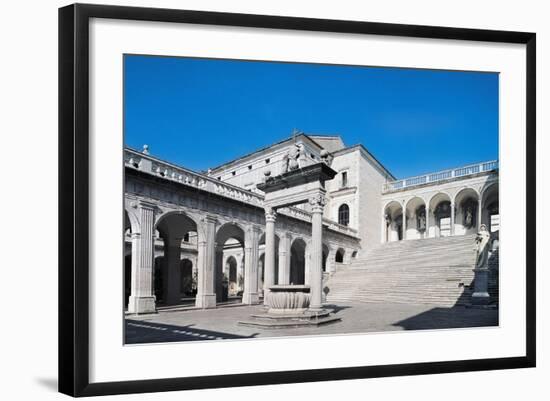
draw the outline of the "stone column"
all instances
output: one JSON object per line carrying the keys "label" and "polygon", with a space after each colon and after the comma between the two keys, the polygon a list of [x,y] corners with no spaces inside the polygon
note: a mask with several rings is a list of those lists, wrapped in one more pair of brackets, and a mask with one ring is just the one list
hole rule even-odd
{"label": "stone column", "polygon": [[215,250],[214,269],[214,285],[216,296],[216,301],[221,303],[222,299],[223,285],[224,271],[225,269],[223,257],[223,244],[214,243]]}
{"label": "stone column", "polygon": [[279,272],[278,283],[282,285],[289,284],[290,282],[290,274],[291,244],[291,238],[288,233],[284,233],[281,237],[279,247]]}
{"label": "stone column", "polygon": [[246,304],[255,304],[259,303],[258,285],[259,275],[258,265],[259,259],[259,235],[260,229],[256,226],[251,226],[245,234],[245,247],[244,288],[242,302]]}
{"label": "stone column", "polygon": [[[237,271],[237,285],[238,291],[243,291],[243,297],[244,295],[244,279],[245,275],[243,258],[243,254],[239,253],[238,255],[237,266],[238,266]],[[242,278],[242,285],[241,282],[241,276]]]}
{"label": "stone column", "polygon": [[154,245],[154,215],[155,205],[151,203],[140,201],[137,207],[140,224],[140,232],[132,233],[131,288],[131,294],[129,298],[128,311],[135,314],[146,313],[153,313],[156,311],[155,298],[153,291]]}
{"label": "stone column", "polygon": [[478,201],[478,210],[477,227],[477,231],[479,232],[482,222],[482,201],[481,197]]}
{"label": "stone column", "polygon": [[402,216],[402,239],[404,240],[406,239],[407,223],[407,215],[405,206],[402,206],[402,211],[403,209]]}
{"label": "stone column", "polygon": [[429,238],[430,236],[430,210],[428,206],[427,205],[425,209],[426,213],[426,225],[425,238]]}
{"label": "stone column", "polygon": [[451,211],[450,236],[452,236],[454,235],[455,215],[455,206],[454,202],[451,202],[450,208],[451,206]]}
{"label": "stone column", "polygon": [[265,245],[264,268],[264,305],[269,305],[269,287],[274,285],[275,279],[274,275],[275,273],[275,230],[276,212],[271,207],[267,207],[265,211],[266,224]]}
{"label": "stone column", "polygon": [[165,250],[163,268],[163,285],[164,297],[166,305],[173,305],[179,303],[180,299],[181,270],[180,268],[181,246],[182,237],[168,237],[164,242],[164,252]]}
{"label": "stone column", "polygon": [[304,284],[309,286],[310,282],[311,260],[311,241],[306,242],[306,247],[304,253]]}
{"label": "stone column", "polygon": [[200,308],[212,308],[216,306],[216,295],[214,291],[215,270],[215,241],[216,219],[210,215],[202,219],[202,230],[199,228],[198,239],[198,255],[197,259],[198,273],[197,287],[196,306]]}
{"label": "stone column", "polygon": [[323,231],[322,222],[323,210],[326,201],[323,194],[319,194],[309,199],[312,215],[312,231],[311,250],[310,255],[311,259],[310,272],[310,310],[319,310],[322,306],[322,229]]}

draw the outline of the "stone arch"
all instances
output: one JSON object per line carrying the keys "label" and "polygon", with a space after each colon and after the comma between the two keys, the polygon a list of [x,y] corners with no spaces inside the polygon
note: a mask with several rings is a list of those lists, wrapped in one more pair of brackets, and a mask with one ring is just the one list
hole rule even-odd
{"label": "stone arch", "polygon": [[403,209],[401,203],[394,200],[386,203],[384,207],[384,211],[383,216],[385,224],[384,226],[385,234],[385,242],[390,242],[397,241],[403,239]]}
{"label": "stone arch", "polygon": [[429,203],[429,235],[431,237],[439,237],[451,235],[451,209],[452,197],[445,191],[439,191],[430,198]]}
{"label": "stone arch", "polygon": [[426,202],[421,196],[412,196],[406,203],[405,210],[407,211],[404,215],[407,220],[406,223],[406,239],[416,239],[425,238],[427,234]]}
{"label": "stone arch", "polygon": [[499,182],[494,182],[488,185],[481,191],[481,202],[482,206],[481,213],[481,224],[485,224],[488,228],[490,232],[498,232],[500,229],[500,212],[499,189]]}
{"label": "stone arch", "polygon": [[455,221],[454,234],[459,235],[472,234],[476,232],[478,224],[479,193],[475,188],[469,187],[462,187],[456,194],[454,198],[455,212]]}
{"label": "stone arch", "polygon": [[140,227],[139,220],[137,216],[133,210],[125,207],[124,220],[124,227],[125,231],[129,228],[131,233],[139,233],[140,231]]}
{"label": "stone arch", "polygon": [[[182,283],[183,281],[181,264],[182,248],[186,234],[191,233],[197,233],[198,227],[195,219],[185,212],[180,210],[171,210],[160,215],[155,222],[154,229],[158,231],[159,237],[163,244],[163,252],[162,265],[159,271],[158,262],[155,262],[155,293],[162,301],[166,305],[174,305],[182,303]],[[162,285],[162,290],[159,291],[159,285]]]}
{"label": "stone arch", "polygon": [[305,284],[305,277],[306,255],[306,249],[307,245],[305,240],[299,237],[293,240],[291,246],[291,254],[290,277],[290,284]]}
{"label": "stone arch", "polygon": [[229,277],[224,274],[224,252],[228,252],[240,248],[240,251],[244,253],[245,235],[245,229],[239,224],[235,222],[229,222],[222,225],[217,229],[215,237],[216,250],[215,265],[214,274],[215,272],[215,280],[216,298],[217,302],[224,302],[228,301],[229,289]]}
{"label": "stone arch", "polygon": [[[195,218],[189,214],[183,211],[179,210],[175,210],[162,213],[156,220],[154,227],[154,229],[159,231],[160,236],[163,236],[163,231],[166,235],[168,231],[172,228],[176,229],[172,231],[174,231],[181,234],[182,239],[187,232],[192,231],[197,231],[198,224]],[[179,227],[171,227],[172,223]],[[179,224],[174,224],[177,222]]]}

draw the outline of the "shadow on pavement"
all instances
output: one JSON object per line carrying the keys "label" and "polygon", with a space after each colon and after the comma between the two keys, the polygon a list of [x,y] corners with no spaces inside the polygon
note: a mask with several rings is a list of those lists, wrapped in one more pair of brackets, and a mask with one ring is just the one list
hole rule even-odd
{"label": "shadow on pavement", "polygon": [[400,321],[393,323],[393,326],[400,327],[406,330],[440,329],[459,328],[470,328],[477,327],[498,326],[498,309],[479,309],[467,308],[463,306],[455,306],[449,308],[437,307]]}
{"label": "shadow on pavement", "polygon": [[353,308],[350,306],[343,306],[332,304],[327,304],[322,306],[324,307],[322,308],[327,309],[332,311],[332,313],[336,314],[341,311],[346,309]]}
{"label": "shadow on pavement", "polygon": [[125,319],[125,344],[137,344],[146,343],[169,342],[214,340],[237,339],[255,338],[259,334],[257,333],[248,336],[242,336],[228,333],[206,330],[193,327],[195,325],[177,326],[153,322]]}

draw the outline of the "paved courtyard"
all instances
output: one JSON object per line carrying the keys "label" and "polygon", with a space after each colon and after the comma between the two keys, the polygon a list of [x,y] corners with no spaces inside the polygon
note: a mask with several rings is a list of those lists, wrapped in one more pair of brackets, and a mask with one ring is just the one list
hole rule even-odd
{"label": "paved courtyard", "polygon": [[335,315],[341,317],[341,321],[318,327],[312,327],[281,329],[268,329],[238,325],[237,321],[250,320],[250,315],[264,310],[262,306],[231,305],[208,310],[186,309],[161,311],[155,314],[126,317],[126,343],[130,344],[187,341],[221,340],[230,339],[327,334],[342,334],[407,330],[440,329],[498,326],[498,309],[475,309],[459,306],[448,308],[426,305],[367,303],[358,303],[354,304],[327,305],[326,309],[332,309]]}

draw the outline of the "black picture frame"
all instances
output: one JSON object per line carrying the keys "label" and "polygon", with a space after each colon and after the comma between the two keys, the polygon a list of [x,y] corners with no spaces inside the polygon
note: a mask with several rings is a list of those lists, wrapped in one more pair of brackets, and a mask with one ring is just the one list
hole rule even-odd
{"label": "black picture frame", "polygon": [[[412,375],[534,367],[536,363],[536,199],[535,151],[536,91],[536,34],[532,33],[334,20],[258,15],[98,5],[75,4],[59,9],[59,343],[59,391],[72,396],[87,396],[259,385]],[[89,79],[88,75],[89,47],[89,22],[91,18],[150,21],[330,32],[523,44],[526,45],[526,150],[527,154],[526,231],[526,355],[518,357],[453,361],[274,372],[95,383],[89,382],[89,268],[88,264],[89,250],[89,129]]]}

